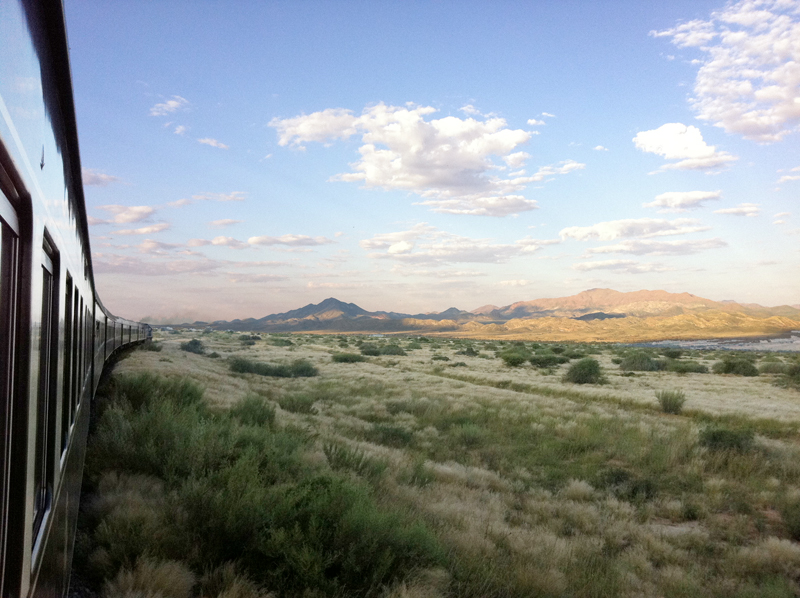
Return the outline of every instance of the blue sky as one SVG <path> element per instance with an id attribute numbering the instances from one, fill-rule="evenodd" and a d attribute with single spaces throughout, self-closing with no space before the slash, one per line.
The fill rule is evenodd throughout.
<path id="1" fill-rule="evenodd" d="M 66 7 L 78 122 L 97 285 L 104 302 L 116 313 L 159 321 L 259 317 L 333 296 L 365 307 L 414 313 L 567 295 L 590 288 L 657 289 L 770 305 L 800 303 L 800 2 L 582 2 L 71 2 Z"/>

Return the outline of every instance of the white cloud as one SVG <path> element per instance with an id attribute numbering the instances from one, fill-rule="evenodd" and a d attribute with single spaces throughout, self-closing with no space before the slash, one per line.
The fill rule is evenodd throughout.
<path id="1" fill-rule="evenodd" d="M 170 228 L 170 224 L 163 222 L 135 229 L 124 229 L 115 231 L 115 234 L 122 235 L 133 235 L 152 234 L 166 230 Z"/>
<path id="2" fill-rule="evenodd" d="M 153 254 L 162 255 L 181 247 L 179 244 L 165 243 L 150 239 L 146 239 L 137 246 L 139 253 Z"/>
<path id="3" fill-rule="evenodd" d="M 554 118 L 557 116 L 555 115 L 547 112 L 543 112 L 542 111 L 541 116 L 546 117 Z"/>
<path id="4" fill-rule="evenodd" d="M 150 116 L 163 116 L 186 108 L 189 106 L 189 102 L 185 98 L 175 95 L 170 99 L 163 103 L 158 103 L 150 109 Z"/>
<path id="5" fill-rule="evenodd" d="M 209 245 L 211 244 L 211 241 L 202 239 L 192 238 L 194 239 L 191 239 L 187 242 L 187 246 L 192 247 L 197 247 Z"/>
<path id="6" fill-rule="evenodd" d="M 597 151 L 609 151 L 608 148 L 605 147 L 601 145 L 598 145 L 593 148 L 593 149 Z"/>
<path id="7" fill-rule="evenodd" d="M 228 236 L 217 236 L 211 240 L 211 244 L 217 246 L 224 246 L 236 249 L 242 249 L 251 248 L 248 244 Z"/>
<path id="8" fill-rule="evenodd" d="M 729 3 L 720 11 L 714 12 L 708 20 L 694 20 L 669 30 L 650 33 L 655 37 L 668 36 L 676 46 L 696 48 L 704 54 L 697 74 L 691 103 L 700 118 L 726 130 L 763 144 L 778 141 L 796 129 L 800 116 L 800 103 L 798 99 L 800 76 L 800 14 L 796 0 L 742 0 Z"/>
<path id="9" fill-rule="evenodd" d="M 228 193 L 206 193 L 191 196 L 193 200 L 210 201 L 226 202 L 235 201 L 244 201 L 246 194 L 243 192 L 236 191 Z"/>
<path id="10" fill-rule="evenodd" d="M 187 205 L 191 205 L 192 201 L 188 199 L 183 198 L 176 201 L 170 202 L 169 201 L 167 205 L 171 207 L 182 207 Z"/>
<path id="11" fill-rule="evenodd" d="M 474 115 L 481 115 L 480 111 L 470 104 L 468 104 L 459 109 L 461 111 L 465 113 L 465 114 Z"/>
<path id="12" fill-rule="evenodd" d="M 630 274 L 635 274 L 667 271 L 672 269 L 661 264 L 653 263 L 643 263 L 630 260 L 604 260 L 606 261 L 585 262 L 574 264 L 572 268 L 579 271 L 602 270 L 609 270 L 622 272 Z"/>
<path id="13" fill-rule="evenodd" d="M 532 283 L 531 281 L 522 279 L 515 280 L 509 280 L 499 281 L 499 285 L 503 286 L 516 287 L 526 286 Z"/>
<path id="14" fill-rule="evenodd" d="M 713 239 L 664 241 L 644 240 L 638 239 L 624 241 L 616 245 L 602 246 L 587 250 L 587 254 L 622 253 L 636 255 L 689 255 L 698 253 L 706 250 L 719 248 L 727 246 L 726 242 L 718 238 Z"/>
<path id="15" fill-rule="evenodd" d="M 82 168 L 82 180 L 84 185 L 89 186 L 96 186 L 105 187 L 112 183 L 119 182 L 119 178 L 115 176 L 106 174 L 93 169 Z"/>
<path id="16" fill-rule="evenodd" d="M 168 261 L 146 261 L 138 257 L 116 255 L 96 254 L 93 257 L 93 268 L 96 273 L 121 273 L 127 275 L 141 275 L 150 276 L 177 275 L 191 273 L 202 273 L 216 270 L 221 266 L 220 262 L 206 258 L 200 259 L 183 259 Z"/>
<path id="17" fill-rule="evenodd" d="M 688 192 L 667 192 L 656 196 L 655 201 L 648 203 L 644 203 L 642 207 L 660 208 L 658 212 L 684 212 L 688 210 L 702 207 L 703 202 L 710 200 L 717 200 L 721 198 L 721 191 L 690 191 Z"/>
<path id="18" fill-rule="evenodd" d="M 357 135 L 361 136 L 360 159 L 351 164 L 352 171 L 332 176 L 331 181 L 362 182 L 366 188 L 409 191 L 425 199 L 419 204 L 429 206 L 435 211 L 457 214 L 504 216 L 536 208 L 536 203 L 519 194 L 529 183 L 540 181 L 549 175 L 566 174 L 585 166 L 576 162 L 568 161 L 542 168 L 533 176 L 524 176 L 519 173 L 504 178 L 498 173 L 507 166 L 519 169 L 530 156 L 517 148 L 531 138 L 532 132 L 507 128 L 505 119 L 487 116 L 484 120 L 469 117 L 463 119 L 451 116 L 428 120 L 424 118 L 435 112 L 435 108 L 410 105 L 405 107 L 389 106 L 382 103 L 364 108 L 360 116 L 354 116 L 350 110 L 330 109 L 289 119 L 273 119 L 269 124 L 278 130 L 279 144 L 301 147 L 303 143 L 312 141 L 324 143 Z"/>
<path id="19" fill-rule="evenodd" d="M 474 239 L 445 232 L 425 223 L 420 223 L 407 230 L 390 233 L 377 234 L 370 239 L 361 240 L 360 247 L 371 252 L 368 257 L 380 259 L 391 259 L 402 263 L 413 264 L 479 263 L 503 263 L 512 258 L 532 253 L 547 245 L 559 243 L 559 240 L 541 240 L 526 238 L 509 244 L 495 243 L 488 239 Z"/>
<path id="20" fill-rule="evenodd" d="M 791 217 L 791 213 L 789 212 L 779 212 L 781 213 L 777 213 L 772 217 L 777 218 Z"/>
<path id="21" fill-rule="evenodd" d="M 185 133 L 188 129 L 187 127 L 182 125 L 179 125 L 175 127 L 174 132 L 175 134 L 180 135 L 184 135 Z"/>
<path id="22" fill-rule="evenodd" d="M 681 123 L 667 123 L 656 129 L 637 133 L 633 140 L 636 147 L 642 151 L 659 155 L 668 160 L 678 160 L 678 162 L 669 163 L 662 166 L 658 171 L 671 170 L 706 170 L 719 167 L 738 159 L 727 152 L 716 150 L 715 146 L 710 146 L 706 144 L 699 129 L 693 126 L 687 126 Z"/>
<path id="23" fill-rule="evenodd" d="M 90 226 L 105 224 L 109 224 L 109 221 L 101 219 L 91 216 L 87 216 L 87 221 Z"/>
<path id="24" fill-rule="evenodd" d="M 603 222 L 588 227 L 569 227 L 562 229 L 559 233 L 562 239 L 572 238 L 581 241 L 597 239 L 603 241 L 634 237 L 649 238 L 663 236 L 679 235 L 705 231 L 711 227 L 701 225 L 696 219 L 678 219 L 670 221 L 661 219 L 642 218 L 640 219 L 627 219 Z"/>
<path id="25" fill-rule="evenodd" d="M 778 184 L 780 184 L 786 182 L 800 180 L 800 175 L 784 175 L 778 180 Z"/>
<path id="26" fill-rule="evenodd" d="M 219 220 L 212 221 L 208 224 L 212 227 L 218 228 L 222 228 L 243 222 L 243 221 L 239 220 L 229 219 L 223 219 Z"/>
<path id="27" fill-rule="evenodd" d="M 736 207 L 717 210 L 713 213 L 720 214 L 733 215 L 751 217 L 757 217 L 760 213 L 760 204 L 748 203 L 742 203 Z"/>
<path id="28" fill-rule="evenodd" d="M 118 224 L 127 224 L 141 221 L 153 215 L 157 211 L 153 208 L 148 206 L 133 206 L 111 205 L 99 206 L 99 209 L 109 212 L 113 215 L 112 219 L 105 222 L 112 222 Z"/>
<path id="29" fill-rule="evenodd" d="M 211 138 L 200 138 L 196 140 L 200 143 L 208 145 L 216 148 L 229 150 L 229 146 L 215 139 Z"/>
<path id="30" fill-rule="evenodd" d="M 312 237 L 305 235 L 286 234 L 279 237 L 267 236 L 257 236 L 249 238 L 247 242 L 251 245 L 265 245 L 269 246 L 276 245 L 284 245 L 292 247 L 301 247 L 316 246 L 333 243 L 333 241 L 323 236 Z"/>
<path id="31" fill-rule="evenodd" d="M 543 120 L 529 119 L 528 121 L 527 119 L 527 124 L 533 126 L 539 126 L 547 124 Z"/>

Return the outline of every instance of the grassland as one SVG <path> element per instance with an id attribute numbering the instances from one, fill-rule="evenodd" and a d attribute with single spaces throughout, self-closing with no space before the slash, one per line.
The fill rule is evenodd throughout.
<path id="1" fill-rule="evenodd" d="M 757 376 L 622 370 L 629 349 L 596 345 L 554 346 L 467 340 L 265 335 L 251 345 L 236 334 L 214 333 L 199 336 L 206 354 L 179 350 L 192 336 L 177 334 L 160 338 L 163 351 L 135 351 L 116 366 L 116 403 L 103 409 L 90 452 L 88 485 L 94 493 L 85 514 L 78 560 L 108 596 L 129 593 L 169 596 L 284 596 L 370 595 L 387 597 L 580 596 L 796 596 L 800 589 L 800 391 L 782 381 L 795 356 L 754 356 L 754 364 L 767 373 Z M 603 384 L 574 384 L 563 381 L 570 364 L 586 356 L 600 362 Z M 532 355 L 570 355 L 572 360 L 548 367 L 508 366 L 502 356 L 510 351 Z M 145 387 L 184 397 L 163 408 L 157 396 L 138 406 L 132 398 Z M 676 414 L 664 413 L 655 393 L 680 390 L 686 398 Z M 686 351 L 677 361 L 713 367 L 725 354 Z M 377 346 L 379 355 L 364 359 L 333 358 L 338 354 L 359 354 L 361 341 Z M 154 530 L 118 551 L 130 526 Z M 195 430 L 179 447 L 171 439 L 183 428 Z M 178 530 L 166 538 L 156 532 L 166 520 Z M 145 513 L 135 525 L 119 511 Z M 178 403 L 193 405 L 189 416 L 173 405 Z M 157 579 L 183 579 L 176 589 Z M 195 549 L 175 547 L 181 537 Z M 261 480 L 260 490 L 244 481 Z M 324 505 L 342 503 L 341 512 Z"/>

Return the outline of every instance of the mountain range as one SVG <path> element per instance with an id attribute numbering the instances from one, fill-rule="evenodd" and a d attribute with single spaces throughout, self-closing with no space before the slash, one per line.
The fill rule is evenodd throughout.
<path id="1" fill-rule="evenodd" d="M 539 299 L 518 302 L 505 306 L 487 305 L 468 311 L 452 307 L 441 312 L 417 314 L 365 310 L 354 303 L 346 303 L 333 298 L 286 312 L 242 320 L 186 323 L 181 326 L 255 332 L 359 332 L 436 334 L 482 338 L 633 342 L 649 340 L 723 338 L 782 334 L 792 330 L 800 330 L 800 304 L 771 307 L 727 301 L 717 302 L 687 293 L 670 293 L 662 290 L 623 292 L 607 289 L 591 289 L 568 297 Z"/>

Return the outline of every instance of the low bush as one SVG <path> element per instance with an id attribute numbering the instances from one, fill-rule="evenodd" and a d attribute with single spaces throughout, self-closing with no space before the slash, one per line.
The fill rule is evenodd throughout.
<path id="1" fill-rule="evenodd" d="M 681 374 L 692 373 L 708 373 L 709 369 L 706 365 L 693 361 L 682 361 L 675 359 L 669 359 L 665 370 Z"/>
<path id="2" fill-rule="evenodd" d="M 434 361 L 450 361 L 450 358 L 446 356 L 440 355 L 434 355 L 430 358 Z"/>
<path id="3" fill-rule="evenodd" d="M 406 352 L 398 345 L 394 344 L 389 344 L 381 347 L 379 351 L 381 355 L 392 355 L 405 356 Z"/>
<path id="4" fill-rule="evenodd" d="M 700 445 L 708 448 L 712 450 L 728 450 L 740 452 L 746 452 L 753 446 L 754 434 L 752 430 L 748 429 L 739 429 L 723 427 L 707 427 L 700 432 L 699 441 Z"/>
<path id="5" fill-rule="evenodd" d="M 667 365 L 665 361 L 653 359 L 649 354 L 640 351 L 628 355 L 623 358 L 620 364 L 620 369 L 624 371 L 660 371 L 665 369 Z"/>
<path id="6" fill-rule="evenodd" d="M 686 399 L 684 391 L 680 390 L 660 390 L 655 392 L 655 395 L 664 413 L 673 414 L 679 414 L 681 411 Z"/>
<path id="7" fill-rule="evenodd" d="M 564 352 L 562 355 L 570 360 L 577 359 L 581 359 L 588 355 L 584 352 L 573 349 Z"/>
<path id="8" fill-rule="evenodd" d="M 411 341 L 413 342 L 408 343 L 406 347 L 406 349 L 411 350 L 422 349 L 422 345 L 421 343 L 416 341 Z"/>
<path id="9" fill-rule="evenodd" d="M 385 424 L 375 424 L 372 429 L 367 432 L 367 438 L 372 441 L 381 444 L 398 448 L 406 447 L 412 443 L 413 439 L 413 432 L 397 426 Z"/>
<path id="10" fill-rule="evenodd" d="M 209 354 L 206 356 L 213 359 L 221 358 L 220 357 L 219 353 L 215 352 L 213 352 Z"/>
<path id="11" fill-rule="evenodd" d="M 160 343 L 152 341 L 147 341 L 139 345 L 139 350 L 145 351 L 156 352 L 162 352 L 163 347 Z"/>
<path id="12" fill-rule="evenodd" d="M 380 349 L 377 345 L 369 343 L 363 343 L 360 347 L 361 354 L 365 356 L 379 356 L 381 353 Z"/>
<path id="13" fill-rule="evenodd" d="M 303 360 L 296 360 L 289 365 L 281 364 L 276 365 L 252 361 L 242 357 L 232 357 L 228 359 L 230 371 L 238 373 L 251 373 L 263 376 L 280 377 L 312 377 L 318 375 L 318 370 L 310 362 Z"/>
<path id="14" fill-rule="evenodd" d="M 683 350 L 675 348 L 666 348 L 661 350 L 661 354 L 665 357 L 669 359 L 679 359 L 683 354 Z"/>
<path id="15" fill-rule="evenodd" d="M 198 339 L 193 339 L 191 340 L 180 344 L 180 349 L 184 351 L 203 355 L 205 352 L 205 347 L 203 343 Z"/>
<path id="16" fill-rule="evenodd" d="M 247 339 L 248 340 L 245 340 L 241 341 L 241 345 L 244 346 L 251 346 L 255 345 L 255 342 L 256 341 Z"/>
<path id="17" fill-rule="evenodd" d="M 474 357 L 478 356 L 479 352 L 474 349 L 474 348 L 470 346 L 464 349 L 463 349 L 456 352 L 456 355 L 462 355 L 467 356 Z"/>
<path id="18" fill-rule="evenodd" d="M 332 361 L 335 363 L 354 363 L 366 361 L 364 355 L 357 354 L 351 353 L 334 353 L 332 356 Z"/>
<path id="19" fill-rule="evenodd" d="M 781 362 L 769 361 L 761 364 L 758 368 L 759 374 L 786 374 L 789 369 L 788 365 Z"/>
<path id="20" fill-rule="evenodd" d="M 716 362 L 712 367 L 712 371 L 717 374 L 730 374 L 748 377 L 759 376 L 759 371 L 752 361 L 744 358 L 730 358 Z"/>
<path id="21" fill-rule="evenodd" d="M 572 364 L 562 379 L 566 382 L 578 384 L 595 384 L 604 382 L 601 367 L 598 361 L 592 358 L 584 358 Z"/>
<path id="22" fill-rule="evenodd" d="M 334 443 L 327 443 L 323 445 L 323 451 L 331 468 L 336 471 L 344 470 L 353 472 L 360 476 L 374 481 L 381 478 L 389 465 L 385 461 L 372 458 L 366 455 L 364 451 L 359 449 L 350 447 L 346 445 Z"/>
<path id="23" fill-rule="evenodd" d="M 291 346 L 294 344 L 291 340 L 285 338 L 277 337 L 270 339 L 270 344 L 274 346 L 280 347 L 284 347 Z"/>
<path id="24" fill-rule="evenodd" d="M 259 426 L 271 426 L 275 420 L 275 408 L 266 401 L 263 397 L 253 394 L 249 394 L 231 407 L 228 414 L 244 425 Z"/>
<path id="25" fill-rule="evenodd" d="M 528 357 L 524 354 L 516 352 L 505 352 L 500 354 L 501 359 L 502 359 L 506 366 L 513 367 L 517 367 L 521 365 L 527 361 Z"/>
<path id="26" fill-rule="evenodd" d="M 529 361 L 534 367 L 541 368 L 550 368 L 568 362 L 569 358 L 563 355 L 559 355 L 544 353 L 529 357 Z"/>

